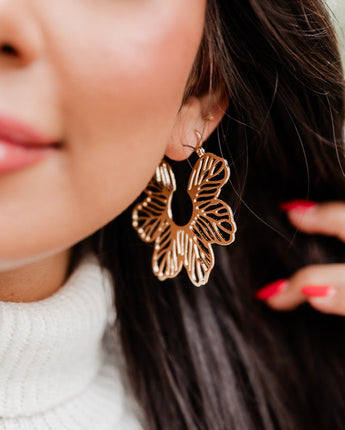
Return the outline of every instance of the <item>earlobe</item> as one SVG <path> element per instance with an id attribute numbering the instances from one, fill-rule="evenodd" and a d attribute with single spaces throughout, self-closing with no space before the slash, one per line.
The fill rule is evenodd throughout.
<path id="1" fill-rule="evenodd" d="M 182 107 L 177 116 L 166 150 L 165 155 L 169 158 L 176 161 L 181 161 L 187 159 L 193 152 L 198 143 L 196 137 L 194 130 L 198 130 L 201 134 L 204 141 L 208 138 L 220 123 L 226 111 L 228 105 L 227 101 L 221 101 L 217 98 L 217 102 L 211 103 L 208 95 L 207 95 L 202 97 L 190 97 Z"/>

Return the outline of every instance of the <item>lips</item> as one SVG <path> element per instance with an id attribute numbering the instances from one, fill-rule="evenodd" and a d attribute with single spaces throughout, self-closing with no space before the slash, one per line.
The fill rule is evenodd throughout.
<path id="1" fill-rule="evenodd" d="M 0 115 L 0 140 L 7 142 L 11 144 L 24 146 L 29 147 L 35 147 L 58 146 L 59 143 L 50 138 L 44 136 L 39 132 L 35 130 L 31 127 L 15 119 L 14 119 Z"/>
<path id="2" fill-rule="evenodd" d="M 17 120 L 0 115 L 0 174 L 17 170 L 38 162 L 55 153 L 57 148 L 61 146 L 59 142 L 45 136 L 35 130 L 29 126 Z"/>

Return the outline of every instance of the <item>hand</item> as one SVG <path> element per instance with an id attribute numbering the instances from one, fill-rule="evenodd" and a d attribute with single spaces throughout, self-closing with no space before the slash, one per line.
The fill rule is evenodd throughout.
<path id="1" fill-rule="evenodd" d="M 259 290 L 256 294 L 257 298 L 265 301 L 272 308 L 278 310 L 290 310 L 304 302 L 308 301 L 311 306 L 322 312 L 345 316 L 345 264 L 318 264 L 304 267 L 297 271 L 288 279 L 280 279 Z M 337 202 L 317 203 L 301 200 L 283 203 L 280 208 L 286 211 L 289 221 L 297 228 L 306 233 L 314 233 L 335 236 L 345 243 L 345 202 Z"/>

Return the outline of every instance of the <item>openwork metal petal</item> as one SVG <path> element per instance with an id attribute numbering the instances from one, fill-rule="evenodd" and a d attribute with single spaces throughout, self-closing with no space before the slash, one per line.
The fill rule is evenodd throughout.
<path id="1" fill-rule="evenodd" d="M 162 281 L 168 278 L 173 278 L 181 271 L 183 264 L 182 257 L 176 235 L 170 221 L 164 221 L 161 227 L 161 233 L 156 239 L 152 262 L 153 271 L 160 280 Z"/>
<path id="2" fill-rule="evenodd" d="M 214 265 L 214 256 L 212 248 L 210 243 L 200 240 L 190 232 L 189 233 L 185 232 L 187 246 L 185 252 L 184 265 L 187 271 L 189 277 L 192 283 L 196 286 L 200 286 L 205 284 L 208 282 L 209 276 Z"/>
<path id="3" fill-rule="evenodd" d="M 215 200 L 214 202 L 210 203 L 196 215 L 194 220 L 191 225 L 191 229 L 195 236 L 196 236 L 201 240 L 217 244 L 224 245 L 232 243 L 234 239 L 233 235 L 234 233 L 234 223 L 232 219 L 232 214 L 230 208 L 222 200 Z"/>
<path id="4" fill-rule="evenodd" d="M 163 160 L 156 169 L 155 174 L 144 191 L 147 195 L 144 201 L 136 206 L 132 213 L 132 225 L 136 230 L 143 241 L 148 242 L 154 241 L 160 233 L 160 228 L 162 224 L 167 218 L 171 219 L 171 207 L 170 203 L 173 193 L 176 189 L 176 183 L 174 174 L 169 164 L 164 161 Z"/>
<path id="5" fill-rule="evenodd" d="M 200 204 L 211 200 L 218 197 L 222 187 L 228 180 L 231 173 L 226 160 L 211 153 L 204 153 L 197 161 L 191 173 L 188 183 L 188 193 L 192 200 Z"/>
<path id="6" fill-rule="evenodd" d="M 191 173 L 188 184 L 188 193 L 193 203 L 193 211 L 191 219 L 188 224 L 181 226 L 176 225 L 173 219 L 171 207 L 172 196 L 177 187 L 172 169 L 166 161 L 162 161 L 154 176 L 145 190 L 147 195 L 146 199 L 134 208 L 132 215 L 133 219 L 133 226 L 144 241 L 149 242 L 156 241 L 152 261 L 153 272 L 161 280 L 175 277 L 184 266 L 192 283 L 197 287 L 207 283 L 214 264 L 214 256 L 211 244 L 227 245 L 235 240 L 236 225 L 230 207 L 218 198 L 221 188 L 229 180 L 230 170 L 226 161 L 209 152 L 200 156 Z"/>

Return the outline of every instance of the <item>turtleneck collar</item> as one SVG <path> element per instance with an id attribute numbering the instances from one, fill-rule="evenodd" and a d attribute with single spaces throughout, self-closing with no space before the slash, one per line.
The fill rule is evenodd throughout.
<path id="1" fill-rule="evenodd" d="M 41 301 L 26 303 L 0 302 L 0 417 L 5 418 L 35 414 L 54 407 L 72 398 L 83 391 L 96 375 L 102 365 L 105 354 L 102 341 L 108 321 L 114 317 L 112 309 L 112 288 L 109 274 L 106 269 L 101 269 L 95 254 L 89 252 L 83 256 L 62 287 L 53 295 Z"/>
<path id="2" fill-rule="evenodd" d="M 327 5 L 331 12 L 331 18 L 336 30 L 339 44 L 340 51 L 342 58 L 344 70 L 345 68 L 345 4 L 344 0 L 325 0 L 325 4 Z"/>

